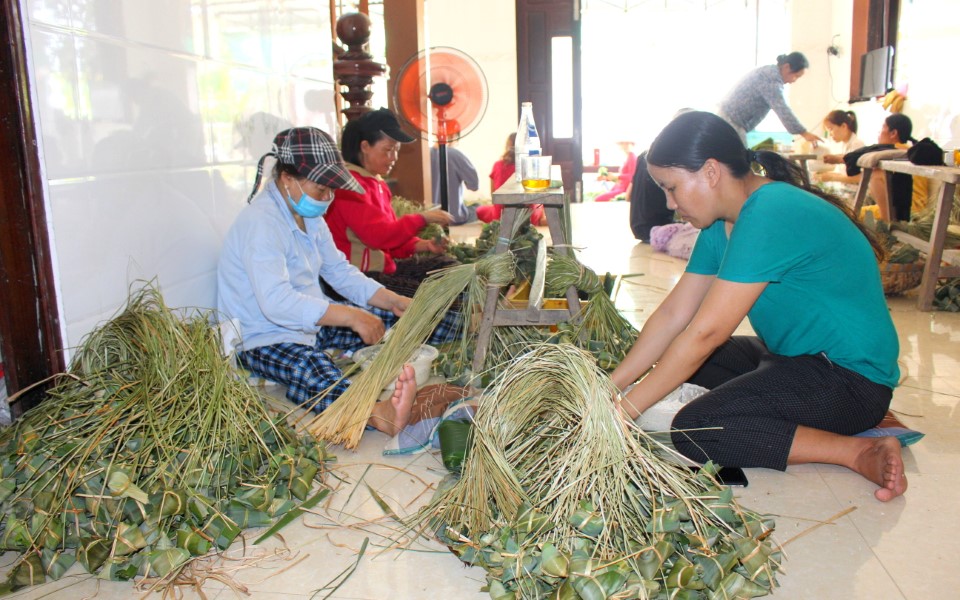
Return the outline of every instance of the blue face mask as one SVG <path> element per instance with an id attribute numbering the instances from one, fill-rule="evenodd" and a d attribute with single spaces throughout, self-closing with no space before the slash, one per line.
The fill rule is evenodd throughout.
<path id="1" fill-rule="evenodd" d="M 301 195 L 298 201 L 294 202 L 292 196 L 288 198 L 294 211 L 301 216 L 305 218 L 315 218 L 320 217 L 325 213 L 333 200 L 320 201 L 316 200 L 305 193 L 299 183 L 296 183 L 301 190 Z M 287 190 L 289 196 L 289 188 Z"/>

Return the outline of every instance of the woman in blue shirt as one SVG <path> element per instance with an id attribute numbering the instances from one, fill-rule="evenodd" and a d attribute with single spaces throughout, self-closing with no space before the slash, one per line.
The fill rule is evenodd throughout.
<path id="1" fill-rule="evenodd" d="M 787 465 L 813 462 L 845 465 L 881 487 L 874 494 L 882 502 L 903 494 L 907 486 L 898 439 L 851 437 L 878 424 L 885 415 L 898 379 L 899 342 L 884 299 L 877 260 L 883 251 L 840 201 L 812 187 L 798 167 L 774 153 L 746 150 L 734 128 L 712 113 L 693 112 L 678 116 L 658 136 L 647 155 L 649 173 L 666 194 L 668 205 L 701 231 L 686 271 L 670 294 L 646 322 L 634 347 L 612 376 L 621 390 L 645 375 L 622 399 L 622 408 L 634 418 L 687 380 L 711 390 L 684 407 L 673 420 L 672 440 L 682 454 L 701 462 L 711 459 L 724 466 L 785 469 Z M 749 318 L 757 337 L 732 337 L 743 318 Z"/>

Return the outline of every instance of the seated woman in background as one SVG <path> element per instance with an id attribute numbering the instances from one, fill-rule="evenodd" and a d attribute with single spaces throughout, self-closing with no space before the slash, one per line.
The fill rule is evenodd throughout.
<path id="1" fill-rule="evenodd" d="M 625 160 L 617 175 L 612 175 L 598 176 L 598 180 L 609 181 L 615 182 L 613 188 L 595 198 L 595 202 L 605 202 L 613 200 L 619 195 L 627 193 L 637 166 L 637 158 L 633 151 L 634 142 L 630 141 L 621 141 L 616 143 L 626 156 Z"/>
<path id="2" fill-rule="evenodd" d="M 453 216 L 443 210 L 434 210 L 397 217 L 391 205 L 392 194 L 383 178 L 390 172 L 396 162 L 400 145 L 415 140 L 402 130 L 395 115 L 386 108 L 369 112 L 350 122 L 343 129 L 341 139 L 342 155 L 351 174 L 365 192 L 359 193 L 346 189 L 336 189 L 335 199 L 325 216 L 336 246 L 360 270 L 392 290 L 410 296 L 429 271 L 451 265 L 456 261 L 445 254 L 446 240 L 423 240 L 416 234 L 431 222 L 449 226 Z M 415 253 L 433 253 L 433 259 L 417 259 Z"/>
<path id="3" fill-rule="evenodd" d="M 895 173 L 891 176 L 891 189 L 888 189 L 886 177 L 878 173 L 869 179 L 868 194 L 877 203 L 877 218 L 886 221 L 894 220 L 901 221 L 908 221 L 912 211 L 920 209 L 926 205 L 929 181 L 922 177 L 914 178 L 907 174 Z M 908 148 L 910 144 L 916 141 L 912 136 L 912 121 L 905 115 L 898 113 L 889 115 L 885 120 L 878 137 L 878 144 L 861 148 L 847 153 L 844 158 L 848 173 L 853 172 L 859 174 L 860 170 L 857 164 L 859 157 L 867 153 L 880 150 L 897 148 L 902 149 Z M 893 213 L 886 212 L 888 205 Z"/>
<path id="4" fill-rule="evenodd" d="M 845 199 L 852 199 L 856 192 L 857 187 L 861 179 L 861 174 L 848 175 L 843 158 L 847 153 L 864 147 L 864 142 L 857 136 L 858 124 L 856 114 L 852 111 L 832 110 L 824 119 L 823 124 L 828 131 L 831 139 L 839 144 L 836 152 L 822 157 L 822 162 L 831 165 L 837 165 L 833 170 L 811 173 L 811 181 L 815 183 L 829 183 L 833 191 Z"/>
<path id="5" fill-rule="evenodd" d="M 631 184 L 628 188 L 627 197 L 630 207 L 630 224 L 632 232 L 637 240 L 650 243 L 651 238 L 651 228 L 669 224 L 674 222 L 674 211 L 667 206 L 665 194 L 650 176 L 647 169 L 646 150 L 639 155 Z"/>
<path id="6" fill-rule="evenodd" d="M 516 132 L 508 135 L 504 151 L 500 159 L 495 162 L 489 175 L 491 182 L 491 192 L 494 192 L 516 174 L 515 156 L 515 146 Z M 478 220 L 487 223 L 500 219 L 503 209 L 502 205 L 493 204 L 478 206 L 476 211 Z M 533 205 L 530 219 L 531 225 L 540 226 L 547 225 L 542 205 Z"/>
<path id="7" fill-rule="evenodd" d="M 825 127 L 828 131 L 831 139 L 840 144 L 838 152 L 825 155 L 822 160 L 826 163 L 841 166 L 837 170 L 816 174 L 815 178 L 823 182 L 836 182 L 854 184 L 859 183 L 860 177 L 847 175 L 844 166 L 843 156 L 851 151 L 856 150 L 865 146 L 864 142 L 857 136 L 858 124 L 856 114 L 852 111 L 832 110 L 825 118 L 823 122 Z"/>
<path id="8" fill-rule="evenodd" d="M 445 147 L 447 188 L 447 210 L 453 217 L 452 225 L 459 225 L 469 223 L 477 220 L 476 207 L 465 205 L 464 200 L 464 188 L 471 191 L 477 191 L 479 187 L 479 177 L 476 169 L 467 156 L 456 147 L 459 135 L 448 140 Z M 431 162 L 431 181 L 433 205 L 437 207 L 442 206 L 441 173 L 440 168 L 440 147 L 436 144 L 431 150 L 430 158 Z"/>
<path id="9" fill-rule="evenodd" d="M 882 502 L 903 494 L 908 487 L 898 439 L 853 437 L 881 423 L 899 379 L 899 341 L 882 290 L 877 260 L 884 250 L 840 200 L 808 184 L 799 166 L 772 152 L 747 150 L 734 128 L 714 114 L 694 111 L 677 117 L 658 135 L 647 154 L 648 172 L 665 192 L 668 205 L 701 231 L 684 274 L 644 325 L 632 349 L 611 376 L 622 391 L 634 384 L 619 400 L 618 408 L 634 418 L 686 381 L 711 390 L 684 406 L 673 420 L 671 435 L 675 448 L 696 462 L 714 461 L 723 466 L 786 469 L 789 464 L 822 463 L 846 466 L 878 486 L 873 495 Z M 733 336 L 743 319 L 748 318 L 757 336 Z"/>

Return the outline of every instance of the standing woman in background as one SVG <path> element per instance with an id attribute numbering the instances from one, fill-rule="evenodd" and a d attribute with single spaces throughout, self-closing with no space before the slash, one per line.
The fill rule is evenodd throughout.
<path id="1" fill-rule="evenodd" d="M 776 65 L 766 65 L 755 69 L 742 78 L 719 106 L 719 115 L 734 127 L 742 141 L 746 141 L 746 133 L 752 130 L 773 110 L 789 133 L 800 136 L 814 144 L 824 141 L 820 137 L 808 131 L 800 122 L 788 105 L 784 97 L 784 85 L 793 83 L 803 76 L 809 65 L 807 58 L 799 51 L 784 55 L 778 55 Z"/>

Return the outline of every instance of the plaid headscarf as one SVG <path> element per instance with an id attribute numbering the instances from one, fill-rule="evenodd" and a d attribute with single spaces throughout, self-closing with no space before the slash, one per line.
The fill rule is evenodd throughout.
<path id="1" fill-rule="evenodd" d="M 320 185 L 333 189 L 344 189 L 363 194 L 364 190 L 345 166 L 340 152 L 334 140 L 326 133 L 314 127 L 296 127 L 279 132 L 274 139 L 271 150 L 260 158 L 254 183 L 248 202 L 254 197 L 260 185 L 265 158 L 269 156 L 275 157 L 280 164 L 293 166 L 300 175 Z"/>

